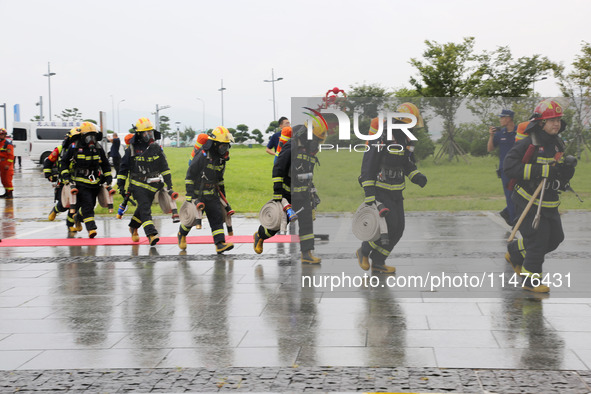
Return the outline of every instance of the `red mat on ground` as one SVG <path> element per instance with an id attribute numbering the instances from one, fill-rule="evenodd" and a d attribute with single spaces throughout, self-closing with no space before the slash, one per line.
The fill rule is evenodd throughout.
<path id="1" fill-rule="evenodd" d="M 5 239 L 0 242 L 0 247 L 36 247 L 59 246 L 81 246 L 102 245 L 107 246 L 130 245 L 147 245 L 148 241 L 146 237 L 141 237 L 139 242 L 132 242 L 129 236 L 115 238 L 74 238 L 52 239 Z M 299 242 L 299 237 L 290 235 L 277 235 L 265 241 L 265 243 L 295 243 Z M 189 236 L 187 239 L 187 244 L 213 244 L 213 236 Z M 244 236 L 226 236 L 226 242 L 231 242 L 236 244 L 245 243 L 253 243 L 253 235 Z M 177 237 L 160 237 L 159 245 L 166 245 L 177 244 Z"/>

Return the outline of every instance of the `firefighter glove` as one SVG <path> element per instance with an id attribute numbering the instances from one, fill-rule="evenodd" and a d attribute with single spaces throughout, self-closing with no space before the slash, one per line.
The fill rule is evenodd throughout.
<path id="1" fill-rule="evenodd" d="M 62 175 L 62 184 L 63 182 L 66 186 L 70 181 L 70 173 L 68 172 L 64 172 Z"/>
<path id="2" fill-rule="evenodd" d="M 532 164 L 532 174 L 536 178 L 541 178 L 556 179 L 558 175 L 558 169 L 556 166 L 547 164 Z"/>
<path id="3" fill-rule="evenodd" d="M 427 184 L 427 177 L 421 173 L 418 173 L 413 177 L 412 182 L 418 185 L 422 188 Z"/>
<path id="4" fill-rule="evenodd" d="M 123 179 L 119 179 L 117 183 L 117 186 L 119 191 L 121 195 L 124 195 L 125 193 L 125 181 Z"/>

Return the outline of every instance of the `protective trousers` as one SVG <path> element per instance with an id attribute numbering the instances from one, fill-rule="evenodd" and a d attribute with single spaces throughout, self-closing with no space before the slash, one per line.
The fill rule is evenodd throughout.
<path id="1" fill-rule="evenodd" d="M 300 240 L 300 246 L 302 253 L 314 249 L 314 242 L 313 219 L 311 200 L 309 192 L 292 192 L 293 208 L 297 213 L 298 217 L 298 232 Z"/>
<path id="2" fill-rule="evenodd" d="M 159 234 L 152 220 L 151 208 L 156 192 L 154 192 L 139 186 L 131 185 L 130 190 L 134 199 L 137 203 L 137 207 L 130 221 L 129 227 L 136 229 L 143 227 L 146 236 Z"/>
<path id="3" fill-rule="evenodd" d="M 540 220 L 537 231 L 533 229 L 532 224 L 537 211 L 537 206 L 533 204 L 521 225 L 519 230 L 523 238 L 518 240 L 514 240 L 507 246 L 513 263 L 518 265 L 522 265 L 524 272 L 535 273 L 542 273 L 542 267 L 546 254 L 556 249 L 564 239 L 564 235 L 560 215 L 557 208 L 542 208 Z M 517 204 L 517 213 L 519 217 L 526 207 L 526 202 Z"/>
<path id="4" fill-rule="evenodd" d="M 373 263 L 384 264 L 390 253 L 402 237 L 405 227 L 405 216 L 403 202 L 402 198 L 393 199 L 387 192 L 382 192 L 378 189 L 376 196 L 376 200 L 382 203 L 385 207 L 389 209 L 389 213 L 385 216 L 388 230 L 388 244 L 382 243 L 381 240 L 373 241 L 364 241 L 361 246 L 363 255 L 370 256 Z"/>
<path id="5" fill-rule="evenodd" d="M 223 208 L 217 193 L 205 195 L 199 200 L 204 203 L 205 207 L 204 210 L 211 228 L 214 243 L 225 242 L 225 236 L 223 226 L 224 222 L 224 218 L 222 210 Z M 192 227 L 187 227 L 181 224 L 179 231 L 182 236 L 187 236 Z"/>
<path id="6" fill-rule="evenodd" d="M 13 181 L 14 169 L 13 163 L 9 163 L 5 161 L 0 162 L 0 176 L 1 182 L 4 187 L 6 191 L 14 191 L 13 185 Z M 7 169 L 4 167 L 8 167 Z"/>
<path id="7" fill-rule="evenodd" d="M 77 198 L 77 205 L 81 214 L 83 223 L 88 231 L 97 229 L 94 216 L 94 209 L 96 204 L 99 188 L 95 186 L 91 187 L 87 186 L 82 183 L 77 183 L 78 192 L 76 196 Z"/>

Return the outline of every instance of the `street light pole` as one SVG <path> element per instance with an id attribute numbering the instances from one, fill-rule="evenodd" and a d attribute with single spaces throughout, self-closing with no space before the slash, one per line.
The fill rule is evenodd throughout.
<path id="1" fill-rule="evenodd" d="M 276 119 L 276 111 L 275 98 L 275 94 L 274 83 L 277 81 L 283 80 L 282 76 L 276 79 L 275 80 L 274 74 L 274 70 L 272 67 L 272 79 L 270 80 L 264 80 L 264 82 L 270 82 L 272 83 L 273 101 L 273 121 L 277 120 Z"/>
<path id="2" fill-rule="evenodd" d="M 223 87 L 223 79 L 221 79 L 221 88 L 217 90 L 221 92 L 221 125 L 224 126 L 224 108 L 223 91 L 227 89 Z"/>
<path id="3" fill-rule="evenodd" d="M 162 110 L 170 108 L 170 106 L 169 105 L 161 106 L 160 108 L 158 104 L 156 104 L 156 112 L 151 114 L 155 114 L 156 118 L 155 125 L 156 130 L 160 131 L 159 124 L 160 123 L 159 116 L 159 111 Z"/>
<path id="4" fill-rule="evenodd" d="M 198 100 L 202 102 L 202 131 L 205 132 L 205 107 L 204 100 L 200 98 L 195 98 Z"/>
<path id="5" fill-rule="evenodd" d="M 50 71 L 50 64 L 48 61 L 48 73 L 43 75 L 47 77 L 48 77 L 48 82 L 49 100 L 49 118 L 50 122 L 52 120 L 51 117 L 51 87 L 50 80 L 51 76 L 53 76 L 57 74 Z"/>
<path id="6" fill-rule="evenodd" d="M 176 147 L 179 148 L 180 146 L 180 132 L 179 128 L 180 122 L 175 122 L 177 130 L 177 142 Z"/>
<path id="7" fill-rule="evenodd" d="M 125 99 L 121 99 L 123 100 L 120 100 L 117 106 L 117 117 L 118 123 L 117 130 L 118 128 L 117 132 L 121 132 L 120 127 L 120 116 L 119 107 L 120 103 L 125 101 Z"/>
<path id="8" fill-rule="evenodd" d="M 112 102 L 112 131 L 115 132 L 115 108 L 113 95 L 110 95 Z"/>

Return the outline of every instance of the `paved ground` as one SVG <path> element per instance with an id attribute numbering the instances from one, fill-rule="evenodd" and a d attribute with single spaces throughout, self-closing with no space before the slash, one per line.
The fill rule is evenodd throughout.
<path id="1" fill-rule="evenodd" d="M 559 250 L 549 255 L 545 266 L 555 284 L 549 297 L 534 297 L 510 283 L 512 271 L 502 259 L 508 227 L 492 212 L 465 213 L 408 213 L 406 233 L 389 261 L 399 269 L 393 284 L 383 277 L 364 277 L 353 255 L 359 243 L 350 233 L 350 215 L 321 216 L 315 223 L 317 233 L 330 234 L 330 241 L 317 243 L 316 250 L 323 259 L 322 267 L 301 266 L 293 244 L 266 245 L 263 255 L 253 254 L 251 244 L 240 244 L 225 256 L 216 256 L 212 245 L 190 245 L 185 255 L 173 244 L 151 248 L 145 245 L 21 248 L 0 248 L 0 392 L 45 390 L 103 392 L 131 391 L 148 392 L 216 391 L 220 390 L 269 391 L 538 392 L 590 392 L 591 342 L 591 266 L 591 212 L 563 214 L 566 239 Z M 50 207 L 50 189 L 38 170 L 29 165 L 16 174 L 16 200 L 0 202 L 2 238 L 63 238 L 66 234 L 63 222 L 48 222 L 44 218 Z M 128 236 L 126 223 L 107 217 L 99 220 L 99 237 Z M 236 217 L 235 234 L 252 234 L 258 225 L 253 218 Z M 165 216 L 155 221 L 163 236 L 174 236 L 177 227 Z"/>

